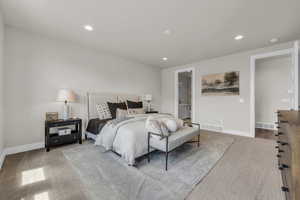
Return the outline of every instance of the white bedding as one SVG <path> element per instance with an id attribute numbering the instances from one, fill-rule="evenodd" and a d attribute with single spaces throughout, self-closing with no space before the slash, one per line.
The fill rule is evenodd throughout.
<path id="1" fill-rule="evenodd" d="M 145 125 L 147 117 L 149 117 L 149 114 L 141 114 L 133 116 L 131 119 L 128 119 L 116 124 L 116 125 L 110 122 L 105 125 L 96 139 L 95 145 L 99 145 L 103 146 L 107 150 L 112 150 L 116 152 L 122 156 L 129 165 L 133 165 L 135 162 L 135 158 L 139 157 L 147 153 L 147 131 Z M 159 115 L 158 113 L 154 115 Z"/>

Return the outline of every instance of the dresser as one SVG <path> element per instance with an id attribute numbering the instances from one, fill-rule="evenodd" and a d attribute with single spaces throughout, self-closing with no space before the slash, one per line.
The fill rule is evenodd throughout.
<path id="1" fill-rule="evenodd" d="M 278 151 L 277 158 L 278 156 L 278 167 L 281 172 L 282 178 L 283 183 L 282 190 L 285 194 L 287 200 L 300 200 L 300 111 L 277 111 L 278 119 L 278 132 L 276 133 L 277 139 L 277 144 L 276 148 Z"/>

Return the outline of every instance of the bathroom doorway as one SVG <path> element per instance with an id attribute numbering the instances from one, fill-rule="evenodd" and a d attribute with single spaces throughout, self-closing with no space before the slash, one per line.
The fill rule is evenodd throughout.
<path id="1" fill-rule="evenodd" d="M 194 118 L 194 70 L 192 67 L 191 69 L 187 69 L 176 71 L 175 76 L 176 74 L 175 80 L 176 78 L 175 87 L 175 97 L 176 95 L 175 102 L 175 113 L 176 117 L 185 121 L 186 122 L 193 122 Z"/>

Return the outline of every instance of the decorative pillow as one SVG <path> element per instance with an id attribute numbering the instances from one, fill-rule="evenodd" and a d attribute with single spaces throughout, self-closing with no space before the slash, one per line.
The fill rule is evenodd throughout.
<path id="1" fill-rule="evenodd" d="M 128 109 L 143 108 L 143 102 L 142 101 L 138 102 L 131 101 L 127 100 L 127 105 Z"/>
<path id="2" fill-rule="evenodd" d="M 181 119 L 176 119 L 177 126 L 177 130 L 183 128 L 184 126 L 184 121 Z"/>
<path id="3" fill-rule="evenodd" d="M 163 122 L 167 127 L 170 133 L 171 132 L 175 132 L 180 129 L 183 128 L 183 124 L 184 124 L 183 120 L 179 119 L 171 118 L 163 118 L 161 119 Z"/>
<path id="4" fill-rule="evenodd" d="M 175 119 L 171 119 L 165 118 L 167 119 L 163 119 L 163 123 L 166 125 L 167 129 L 171 132 L 176 132 L 178 129 L 177 123 Z"/>
<path id="5" fill-rule="evenodd" d="M 164 138 L 165 136 L 169 136 L 169 132 L 165 124 L 151 116 L 147 118 L 146 123 L 146 131 L 158 134 L 160 135 L 151 135 L 153 138 L 160 139 Z"/>
<path id="6" fill-rule="evenodd" d="M 108 107 L 110 111 L 111 115 L 113 119 L 116 118 L 116 114 L 117 108 L 124 109 L 122 110 L 127 110 L 127 107 L 125 102 L 115 103 L 107 102 Z"/>
<path id="7" fill-rule="evenodd" d="M 117 108 L 116 115 L 116 119 L 122 119 L 126 118 L 128 113 L 126 112 L 128 111 L 123 109 Z"/>
<path id="8" fill-rule="evenodd" d="M 133 109 L 128 109 L 127 111 L 129 115 L 141 114 L 145 114 L 145 110 L 142 108 L 137 108 Z"/>
<path id="9" fill-rule="evenodd" d="M 96 107 L 98 113 L 99 119 L 107 119 L 112 118 L 109 108 L 107 103 L 103 103 L 101 104 L 97 104 Z"/>

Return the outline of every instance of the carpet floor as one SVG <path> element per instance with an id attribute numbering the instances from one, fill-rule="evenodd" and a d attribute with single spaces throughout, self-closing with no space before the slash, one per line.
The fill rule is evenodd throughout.
<path id="1" fill-rule="evenodd" d="M 157 151 L 151 153 L 151 161 L 149 164 L 146 158 L 139 159 L 136 167 L 127 166 L 119 156 L 111 152 L 106 152 L 100 147 L 95 146 L 91 144 L 87 144 L 64 150 L 63 153 L 79 176 L 84 186 L 84 190 L 89 199 L 118 200 L 133 200 L 138 199 L 149 200 L 168 199 L 173 200 L 185 199 L 193 189 L 210 171 L 222 157 L 230 145 L 234 142 L 234 138 L 224 135 L 206 134 L 201 137 L 201 144 L 199 148 L 194 144 L 189 143 L 181 146 L 169 154 L 169 167 L 168 171 L 164 171 L 165 159 L 164 154 Z"/>

